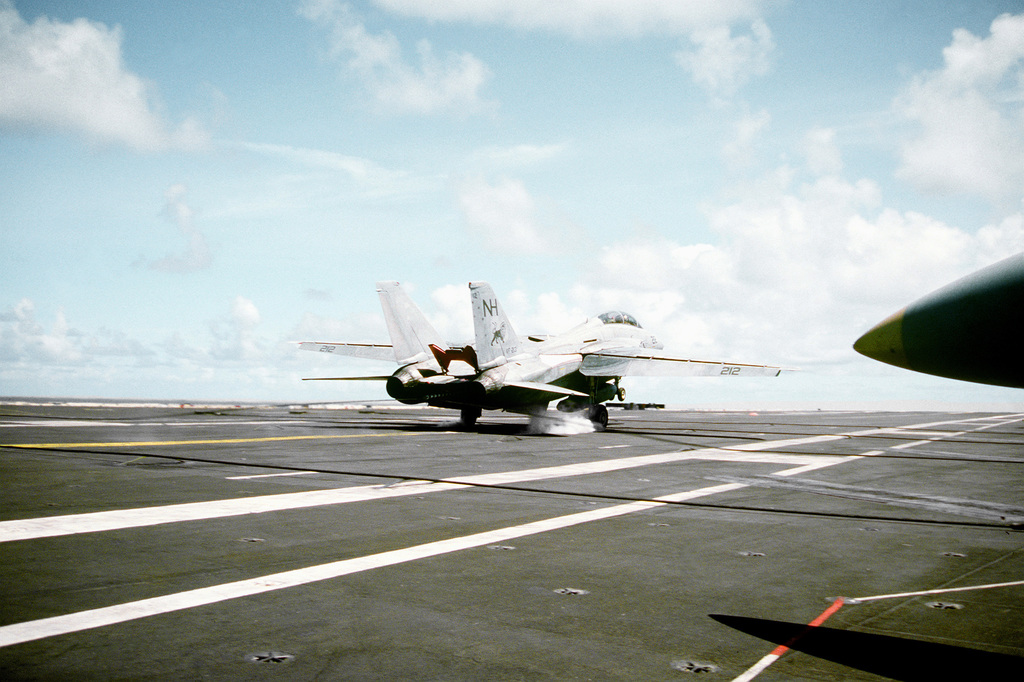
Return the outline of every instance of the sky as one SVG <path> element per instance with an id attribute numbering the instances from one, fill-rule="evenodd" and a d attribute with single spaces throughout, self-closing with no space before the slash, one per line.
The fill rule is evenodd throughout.
<path id="1" fill-rule="evenodd" d="M 374 282 L 400 280 L 444 337 L 455 343 L 473 339 L 467 282 L 491 282 L 520 333 L 558 333 L 608 309 L 626 309 L 681 357 L 799 367 L 775 379 L 626 379 L 627 399 L 691 406 L 954 405 L 1024 409 L 1024 392 L 925 376 L 873 362 L 852 351 L 853 340 L 884 317 L 948 282 L 1024 249 L 1024 2 L 689 0 L 447 0 L 270 0 L 266 2 L 0 1 L 0 395 L 289 402 L 387 398 L 381 383 L 301 382 L 301 377 L 376 374 L 387 366 L 298 352 L 294 340 L 388 342 Z"/>

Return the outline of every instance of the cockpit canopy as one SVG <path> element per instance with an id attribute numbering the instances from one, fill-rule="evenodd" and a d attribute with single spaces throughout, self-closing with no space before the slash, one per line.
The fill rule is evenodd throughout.
<path id="1" fill-rule="evenodd" d="M 597 317 L 605 324 L 626 324 L 640 328 L 641 327 L 635 318 L 630 314 L 619 311 L 610 311 L 601 314 Z"/>

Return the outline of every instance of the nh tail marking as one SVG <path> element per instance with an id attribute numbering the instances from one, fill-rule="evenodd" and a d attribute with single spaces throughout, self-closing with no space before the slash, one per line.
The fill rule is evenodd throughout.
<path id="1" fill-rule="evenodd" d="M 476 347 L 480 369 L 486 369 L 504 364 L 511 358 L 519 354 L 521 349 L 519 339 L 491 287 L 487 282 L 473 282 L 469 284 L 472 300 Z"/>

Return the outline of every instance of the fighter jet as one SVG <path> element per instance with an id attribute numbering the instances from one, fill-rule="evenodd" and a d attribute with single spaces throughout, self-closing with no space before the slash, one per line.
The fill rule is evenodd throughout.
<path id="1" fill-rule="evenodd" d="M 1024 252 L 998 262 L 924 296 L 877 324 L 858 339 L 853 346 L 856 351 L 878 361 L 919 372 L 979 383 L 1024 388 L 1024 355 L 1021 351 L 1020 325 L 1024 308 Z"/>
<path id="2" fill-rule="evenodd" d="M 631 315 L 617 310 L 601 314 L 558 336 L 518 336 L 488 282 L 469 283 L 473 314 L 475 343 L 453 348 L 445 342 L 397 282 L 380 282 L 376 285 L 391 340 L 391 345 L 330 342 L 300 342 L 301 350 L 370 359 L 395 361 L 400 367 L 390 376 L 317 378 L 323 380 L 384 380 L 388 395 L 404 404 L 423 404 L 460 410 L 463 426 L 472 427 L 485 409 L 536 415 L 545 411 L 551 401 L 559 401 L 556 406 L 559 411 L 583 413 L 598 429 L 605 429 L 609 414 L 604 402 L 625 396 L 619 380 L 625 376 L 778 376 L 784 368 L 762 365 L 695 360 L 666 354 L 661 343 Z"/>

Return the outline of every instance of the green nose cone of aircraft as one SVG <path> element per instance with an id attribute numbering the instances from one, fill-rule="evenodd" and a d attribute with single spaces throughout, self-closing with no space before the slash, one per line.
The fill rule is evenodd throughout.
<path id="1" fill-rule="evenodd" d="M 903 343 L 903 320 L 905 308 L 892 315 L 876 325 L 856 341 L 853 346 L 856 351 L 870 358 L 904 368 L 909 369 Z"/>
<path id="2" fill-rule="evenodd" d="M 931 293 L 877 324 L 855 342 L 854 349 L 867 357 L 906 369 L 960 380 L 1011 387 L 1024 388 L 1024 259 L 1022 253 L 992 265 Z"/>

